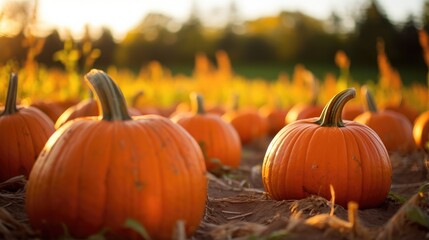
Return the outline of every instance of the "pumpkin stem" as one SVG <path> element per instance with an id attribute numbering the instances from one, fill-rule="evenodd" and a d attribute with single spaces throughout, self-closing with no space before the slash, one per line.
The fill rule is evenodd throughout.
<path id="1" fill-rule="evenodd" d="M 19 111 L 17 107 L 16 101 L 17 97 L 17 92 L 18 78 L 16 74 L 15 73 L 11 73 L 10 75 L 8 88 L 4 110 L 0 115 L 1 116 L 7 115 L 11 115 Z"/>
<path id="2" fill-rule="evenodd" d="M 101 108 L 101 115 L 103 120 L 111 121 L 122 120 L 130 120 L 131 118 L 128 113 L 126 104 L 125 99 L 120 89 L 114 81 L 107 74 L 100 70 L 94 69 L 85 75 L 85 79 L 92 91 L 98 99 L 99 110 Z"/>
<path id="3" fill-rule="evenodd" d="M 366 86 L 362 86 L 361 90 L 364 95 L 366 100 L 367 106 L 368 111 L 375 113 L 378 112 L 378 109 L 374 99 L 373 96 L 369 90 Z"/>
<path id="4" fill-rule="evenodd" d="M 342 111 L 344 106 L 348 101 L 356 96 L 356 90 L 353 88 L 349 88 L 344 90 L 333 97 L 325 106 L 319 119 L 315 122 L 321 126 L 332 127 L 343 127 L 344 125 L 342 118 Z"/>
<path id="5" fill-rule="evenodd" d="M 132 97 L 131 106 L 136 107 L 139 105 L 137 104 L 139 99 L 143 97 L 145 94 L 143 90 L 138 90 L 140 91 L 136 92 L 134 96 Z"/>
<path id="6" fill-rule="evenodd" d="M 190 97 L 191 99 L 192 109 L 195 113 L 200 114 L 204 114 L 206 113 L 204 107 L 204 103 L 202 95 L 197 93 L 191 93 Z"/>

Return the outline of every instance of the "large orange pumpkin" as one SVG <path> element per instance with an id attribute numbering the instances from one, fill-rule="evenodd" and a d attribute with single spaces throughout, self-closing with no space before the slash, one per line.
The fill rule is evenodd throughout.
<path id="1" fill-rule="evenodd" d="M 388 151 L 405 153 L 415 149 L 415 144 L 412 131 L 413 127 L 410 121 L 402 114 L 388 110 L 378 110 L 378 109 L 370 91 L 364 86 L 362 90 L 367 102 L 367 110 L 363 113 L 357 116 L 354 121 L 367 125 L 377 133 L 383 142 Z"/>
<path id="2" fill-rule="evenodd" d="M 38 109 L 30 106 L 26 107 L 22 106 L 17 106 L 16 102 L 18 81 L 17 75 L 11 73 L 4 110 L 0 114 L 0 181 L 4 181 L 12 177 L 20 175 L 28 176 L 38 156 L 46 142 L 55 130 L 53 122 L 48 116 Z"/>
<path id="3" fill-rule="evenodd" d="M 205 112 L 203 101 L 203 95 L 194 93 L 196 94 L 191 94 L 191 99 L 193 107 L 193 112 L 175 115 L 172 120 L 180 125 L 191 134 L 199 144 L 204 154 L 207 170 L 211 170 L 219 168 L 219 163 L 224 166 L 235 168 L 239 166 L 241 158 L 241 146 L 240 137 L 232 125 L 224 120 L 217 114 Z"/>
<path id="4" fill-rule="evenodd" d="M 329 199 L 331 198 L 330 185 L 335 189 L 335 202 L 345 207 L 349 201 L 356 201 L 363 208 L 375 207 L 382 203 L 390 190 L 392 171 L 389 155 L 381 140 L 373 130 L 366 126 L 356 122 L 341 119 L 342 109 L 346 102 L 355 96 L 356 91 L 352 88 L 345 90 L 334 96 L 324 109 L 320 117 L 300 120 L 294 122 L 286 126 L 274 137 L 267 150 L 262 167 L 262 178 L 265 189 L 271 197 L 278 200 L 291 199 L 301 199 L 313 194 Z"/>
<path id="5" fill-rule="evenodd" d="M 73 237 L 84 238 L 99 232 L 103 229 L 107 230 L 107 235 L 115 239 L 137 239 L 139 234 L 123 226 L 125 222 L 130 219 L 137 221 L 147 230 L 152 239 L 171 239 L 178 220 L 184 220 L 187 236 L 191 235 L 198 227 L 204 213 L 207 190 L 206 170 L 203 155 L 196 141 L 182 128 L 167 118 L 155 115 L 139 116 L 131 118 L 128 113 L 122 93 L 113 80 L 102 71 L 93 70 L 84 77 L 97 96 L 102 110 L 101 116 L 76 119 L 67 123 L 54 133 L 45 146 L 32 171 L 28 182 L 26 194 L 26 209 L 32 228 L 40 231 L 45 238 L 62 236 L 65 228 Z"/>

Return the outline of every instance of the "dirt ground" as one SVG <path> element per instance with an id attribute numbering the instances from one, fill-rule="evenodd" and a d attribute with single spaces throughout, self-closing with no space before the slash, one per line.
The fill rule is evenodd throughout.
<path id="1" fill-rule="evenodd" d="M 244 147 L 241 165 L 239 169 L 214 174 L 209 172 L 208 194 L 205 215 L 198 230 L 190 239 L 265 239 L 269 240 L 280 239 L 408 239 L 429 239 L 429 193 L 427 188 L 423 193 L 417 194 L 420 187 L 429 181 L 427 171 L 427 154 L 421 151 L 416 151 L 407 155 L 391 154 L 391 159 L 394 172 L 391 193 L 382 205 L 377 208 L 363 210 L 359 210 L 352 206 L 347 209 L 332 203 L 322 198 L 315 196 L 300 200 L 280 201 L 272 200 L 264 191 L 261 180 L 260 168 L 269 140 L 253 145 Z M 18 177 L 4 183 L 0 183 L 0 239 L 38 239 L 37 234 L 29 227 L 24 208 L 25 179 Z"/>

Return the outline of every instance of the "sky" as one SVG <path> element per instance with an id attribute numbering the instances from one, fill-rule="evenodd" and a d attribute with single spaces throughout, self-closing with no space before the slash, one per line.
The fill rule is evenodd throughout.
<path id="1" fill-rule="evenodd" d="M 55 28 L 60 29 L 67 28 L 75 37 L 79 37 L 83 32 L 84 27 L 87 23 L 92 28 L 96 29 L 104 26 L 110 28 L 117 39 L 121 39 L 129 30 L 137 25 L 148 13 L 153 12 L 162 13 L 184 22 L 188 17 L 194 3 L 200 16 L 206 19 L 207 24 L 215 25 L 225 22 L 226 13 L 232 0 L 39 0 L 39 20 L 43 27 L 47 29 Z M 255 19 L 264 16 L 277 15 L 281 10 L 293 11 L 297 10 L 320 19 L 327 19 L 333 10 L 346 20 L 351 19 L 351 15 L 356 13 L 369 0 L 234 0 L 241 18 L 247 20 Z M 424 0 L 377 0 L 388 16 L 393 22 L 403 22 L 410 13 L 420 17 Z M 1 7 L 7 0 L 0 0 Z"/>

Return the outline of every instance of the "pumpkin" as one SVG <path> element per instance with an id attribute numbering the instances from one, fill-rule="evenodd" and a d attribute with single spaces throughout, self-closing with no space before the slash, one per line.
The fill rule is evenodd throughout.
<path id="1" fill-rule="evenodd" d="M 57 129 L 69 121 L 80 117 L 91 116 L 96 116 L 100 113 L 99 112 L 96 100 L 92 99 L 94 98 L 90 98 L 81 101 L 78 103 L 68 108 L 60 115 L 55 123 L 55 128 Z"/>
<path id="2" fill-rule="evenodd" d="M 415 149 L 415 144 L 412 131 L 413 127 L 409 120 L 403 114 L 388 110 L 378 110 L 377 106 L 370 91 L 363 85 L 362 90 L 367 103 L 367 110 L 363 113 L 357 116 L 354 121 L 367 125 L 377 133 L 383 142 L 388 151 L 404 153 L 409 152 Z"/>
<path id="3" fill-rule="evenodd" d="M 310 118 L 320 116 L 321 113 L 324 107 L 315 103 L 307 104 L 303 103 L 299 103 L 294 105 L 289 109 L 289 110 L 285 117 L 284 122 L 285 120 L 285 124 L 288 124 L 301 119 Z"/>
<path id="4" fill-rule="evenodd" d="M 31 103 L 31 106 L 37 108 L 43 112 L 54 122 L 55 122 L 62 113 L 64 111 L 56 102 L 50 101 L 39 101 Z"/>
<path id="5" fill-rule="evenodd" d="M 233 168 L 239 167 L 241 156 L 241 146 L 240 137 L 232 125 L 221 118 L 218 114 L 210 113 L 206 113 L 203 102 L 203 96 L 200 94 L 194 93 L 190 95 L 193 108 L 193 112 L 186 114 L 179 114 L 172 118 L 172 120 L 182 126 L 199 144 L 204 154 L 207 170 L 214 170 L 220 167 L 219 164 Z"/>
<path id="6" fill-rule="evenodd" d="M 26 211 L 33 229 L 40 231 L 43 237 L 56 238 L 62 235 L 65 228 L 72 237 L 85 238 L 102 230 L 107 230 L 107 235 L 115 239 L 137 239 L 139 234 L 123 226 L 127 220 L 134 220 L 142 225 L 153 239 L 171 239 L 177 222 L 182 219 L 185 223 L 186 235 L 191 235 L 198 227 L 204 213 L 207 190 L 206 170 L 203 155 L 197 143 L 184 129 L 167 118 L 155 115 L 130 117 L 121 90 L 109 76 L 100 70 L 91 70 L 84 78 L 98 97 L 102 116 L 81 118 L 68 122 L 57 130 L 47 142 L 30 175 L 26 193 Z"/>
<path id="7" fill-rule="evenodd" d="M 429 111 L 426 111 L 422 113 L 417 117 L 413 126 L 413 138 L 415 142 L 418 147 L 427 151 L 429 150 L 428 146 L 429 136 Z"/>
<path id="8" fill-rule="evenodd" d="M 404 99 L 402 97 L 400 103 L 396 105 L 390 104 L 385 106 L 384 109 L 387 110 L 396 112 L 404 115 L 410 122 L 413 125 L 416 119 L 419 115 L 419 112 L 414 108 L 405 103 Z"/>
<path id="9" fill-rule="evenodd" d="M 392 171 L 389 155 L 381 140 L 373 130 L 362 124 L 355 122 L 341 119 L 342 110 L 347 101 L 354 97 L 356 93 L 355 88 L 349 88 L 337 94 L 328 102 L 319 118 L 313 118 L 298 120 L 284 127 L 272 140 L 265 154 L 262 167 L 262 179 L 265 189 L 272 198 L 277 200 L 300 199 L 313 195 L 318 195 L 327 199 L 331 199 L 330 186 L 331 184 L 335 192 L 335 202 L 345 207 L 349 201 L 356 201 L 361 208 L 368 208 L 380 205 L 384 200 L 390 190 Z"/>
<path id="10" fill-rule="evenodd" d="M 238 108 L 238 95 L 234 99 L 233 107 L 222 115 L 222 118 L 233 126 L 237 132 L 243 145 L 247 145 L 257 143 L 257 144 L 261 143 L 262 144 L 268 134 L 268 120 L 259 113 L 257 109 L 249 107 Z"/>
<path id="11" fill-rule="evenodd" d="M 22 106 L 17 106 L 16 101 L 17 96 L 18 78 L 16 74 L 11 74 L 6 98 L 6 102 L 3 110 L 0 114 L 0 139 L 0 181 L 2 182 L 12 177 L 20 175 L 28 177 L 33 165 L 42 149 L 49 138 L 53 134 L 55 130 L 53 122 L 48 116 L 38 109 L 30 106 L 26 107 Z"/>
<path id="12" fill-rule="evenodd" d="M 260 114 L 265 118 L 267 119 L 268 123 L 268 135 L 273 136 L 279 132 L 285 125 L 285 118 L 290 108 L 286 108 L 278 106 L 266 105 L 265 105 L 260 108 L 259 109 Z"/>
<path id="13" fill-rule="evenodd" d="M 342 115 L 342 119 L 347 120 L 354 120 L 356 117 L 364 112 L 365 112 L 365 110 L 363 106 L 359 105 L 346 105 L 343 110 Z"/>

